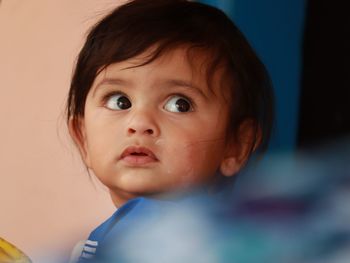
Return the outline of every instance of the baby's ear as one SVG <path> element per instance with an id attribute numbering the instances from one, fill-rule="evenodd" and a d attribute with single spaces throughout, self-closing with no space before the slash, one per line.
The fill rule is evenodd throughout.
<path id="1" fill-rule="evenodd" d="M 70 135 L 78 149 L 80 153 L 81 157 L 83 161 L 87 167 L 90 167 L 90 163 L 89 156 L 87 150 L 87 146 L 85 130 L 84 122 L 81 118 L 77 119 L 70 118 L 68 125 L 68 128 Z"/>
<path id="2" fill-rule="evenodd" d="M 249 156 L 249 154 L 255 150 L 259 144 L 261 139 L 261 133 L 256 124 L 253 120 L 248 119 L 248 120 L 243 121 L 239 127 L 238 132 L 229 142 L 226 149 L 226 154 L 224 158 L 221 163 L 220 168 L 221 173 L 225 176 L 232 176 L 239 172 L 239 171 L 245 164 Z"/>

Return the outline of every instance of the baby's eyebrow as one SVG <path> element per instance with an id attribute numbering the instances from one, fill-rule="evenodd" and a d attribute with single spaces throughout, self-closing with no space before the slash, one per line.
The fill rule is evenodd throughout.
<path id="1" fill-rule="evenodd" d="M 194 90 L 205 98 L 209 98 L 208 97 L 203 91 L 200 87 L 198 87 L 193 83 L 190 81 L 179 79 L 168 79 L 161 81 L 161 86 L 163 86 L 167 88 L 178 87 L 183 87 L 188 88 Z M 116 85 L 131 86 L 133 81 L 129 81 L 125 79 L 115 78 L 103 78 L 96 86 L 93 91 L 92 96 L 94 97 L 97 90 L 102 86 L 107 84 L 108 85 Z"/>
<path id="2" fill-rule="evenodd" d="M 172 87 L 184 87 L 188 88 L 193 89 L 199 93 L 206 98 L 208 97 L 206 95 L 200 87 L 198 87 L 194 84 L 192 82 L 180 79 L 169 79 L 164 82 L 165 86 Z"/>

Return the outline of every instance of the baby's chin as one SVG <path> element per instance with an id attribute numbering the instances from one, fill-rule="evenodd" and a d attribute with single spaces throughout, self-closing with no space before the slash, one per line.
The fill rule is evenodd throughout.
<path id="1" fill-rule="evenodd" d="M 121 206 L 130 200 L 135 198 L 142 197 L 146 197 L 158 199 L 162 199 L 164 195 L 168 193 L 176 190 L 169 189 L 165 189 L 154 187 L 150 187 L 146 188 L 145 185 L 143 185 L 139 187 L 135 184 L 130 187 L 119 188 L 115 187 L 109 187 L 109 190 L 112 200 L 116 207 L 120 207 Z"/>
<path id="2" fill-rule="evenodd" d="M 145 187 L 145 184 L 139 186 L 134 184 L 131 186 L 124 189 L 118 188 L 110 188 L 110 193 L 112 200 L 116 207 L 120 207 L 121 206 L 132 199 L 140 197 L 153 198 L 151 199 L 167 200 L 171 201 L 180 197 L 196 191 L 197 189 L 201 189 L 205 188 L 208 184 L 196 184 L 192 183 L 169 185 L 165 186 L 167 187 L 162 186 L 162 187 L 155 185 L 153 186 Z"/>

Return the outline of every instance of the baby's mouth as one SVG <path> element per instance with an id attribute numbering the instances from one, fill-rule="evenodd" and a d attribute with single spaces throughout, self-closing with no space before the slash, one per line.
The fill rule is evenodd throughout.
<path id="1" fill-rule="evenodd" d="M 131 155 L 140 156 L 149 156 L 145 153 L 140 153 L 134 152 L 132 153 L 131 154 Z"/>
<path id="2" fill-rule="evenodd" d="M 126 148 L 121 155 L 120 160 L 122 160 L 132 165 L 142 165 L 150 163 L 156 162 L 159 160 L 158 159 L 152 151 L 144 147 L 132 146 Z"/>

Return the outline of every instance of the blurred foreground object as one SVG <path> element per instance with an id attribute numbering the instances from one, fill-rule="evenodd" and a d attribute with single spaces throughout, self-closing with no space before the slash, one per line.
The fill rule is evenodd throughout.
<path id="1" fill-rule="evenodd" d="M 149 198 L 140 198 L 132 200 L 127 207 L 119 208 L 111 218 L 98 228 L 99 235 L 98 239 L 91 238 L 84 248 L 83 253 L 86 257 L 78 262 L 129 263 L 139 262 L 146 263 L 166 262 L 171 263 L 190 263 L 195 262 L 210 263 L 350 263 L 350 141 L 342 141 L 337 144 L 306 152 L 281 154 L 270 156 L 256 167 L 247 170 L 234 185 L 234 189 L 226 188 L 219 192 L 208 195 L 204 190 L 173 200 L 157 200 Z M 91 242 L 98 243 L 98 247 L 91 248 Z"/>
<path id="2" fill-rule="evenodd" d="M 16 263 L 30 263 L 31 261 L 26 255 L 12 244 L 1 238 L 0 239 L 0 263 L 11 263 L 15 262 Z"/>

